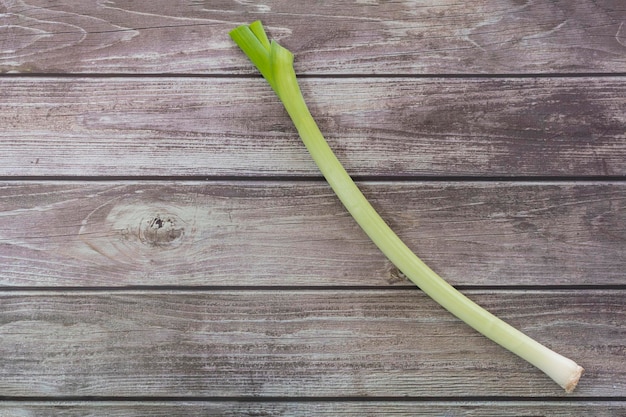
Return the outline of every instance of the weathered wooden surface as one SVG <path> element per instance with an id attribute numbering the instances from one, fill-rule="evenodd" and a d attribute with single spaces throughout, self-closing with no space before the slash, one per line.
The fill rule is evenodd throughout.
<path id="1" fill-rule="evenodd" d="M 364 402 L 344 401 L 308 401 L 278 402 L 193 400 L 195 401 L 175 401 L 143 402 L 119 401 L 79 402 L 63 401 L 51 403 L 31 402 L 12 402 L 0 403 L 0 411 L 12 416 L 45 417 L 52 415 L 60 417 L 93 417 L 105 415 L 109 417 L 127 417 L 140 415 L 153 417 L 196 416 L 255 417 L 261 415 L 293 417 L 304 417 L 314 415 L 322 415 L 346 417 L 372 417 L 381 416 L 404 417 L 458 416 L 477 417 L 535 417 L 540 416 L 561 417 L 580 416 L 611 417 L 622 416 L 626 406 L 625 402 L 577 401 L 560 401 L 551 403 L 526 401 L 506 401 L 502 402 L 480 401 L 371 401 Z"/>
<path id="2" fill-rule="evenodd" d="M 0 285 L 36 286 L 98 286 L 151 285 L 237 286 L 263 285 L 298 286 L 342 285 L 367 286 L 409 285 L 361 231 L 324 182 L 253 181 L 191 182 L 42 182 L 6 183 L 0 187 L 0 257 L 3 266 L 0 272 Z M 427 263 L 456 285 L 470 286 L 549 285 L 623 285 L 626 266 L 626 185 L 620 182 L 559 183 L 423 182 L 359 183 L 381 215 Z"/>
<path id="3" fill-rule="evenodd" d="M 377 0 L 320 2 L 266 1 L 262 2 L 178 1 L 161 0 L 146 2 L 123 0 L 112 2 L 19 0 L 2 2 L 2 21 L 0 70 L 7 71 L 46 73 L 80 72 L 85 73 L 252 73 L 245 59 L 229 42 L 228 31 L 237 25 L 262 18 L 272 35 L 291 49 L 298 51 L 298 71 L 329 74 L 527 73 L 626 72 L 626 11 L 621 0 L 566 0 L 539 2 L 527 0 L 419 1 L 386 2 Z"/>
<path id="4" fill-rule="evenodd" d="M 425 79 L 303 79 L 304 93 L 327 139 L 352 175 L 363 176 L 555 176 L 626 176 L 626 84 L 622 77 L 588 78 Z M 234 176 L 319 175 L 286 114 L 263 79 L 204 78 L 35 78 L 11 78 L 0 81 L 5 108 L 0 113 L 0 176 L 100 175 L 117 176 L 155 175 Z"/>
<path id="5" fill-rule="evenodd" d="M 427 397 L 483 396 L 552 397 L 561 395 L 561 389 L 534 368 L 459 322 L 416 289 L 339 291 L 335 290 L 298 291 L 272 290 L 141 292 L 25 292 L 5 293 L 0 298 L 1 328 L 0 355 L 3 359 L 0 392 L 8 396 L 111 396 L 132 397 L 185 396 L 230 397 L 243 396 L 264 397 Z M 496 294 L 469 290 L 468 296 L 517 327 L 579 361 L 586 369 L 585 379 L 571 398 L 622 396 L 626 387 L 626 363 L 623 359 L 626 330 L 626 299 L 621 291 L 500 291 Z"/>
<path id="6" fill-rule="evenodd" d="M 626 267 L 626 8 L 621 0 L 529 1 L 523 0 L 290 2 L 13 0 L 0 2 L 0 289 L 0 416 L 271 415 L 626 416 Z M 539 371 L 470 330 L 409 285 L 364 236 L 321 179 L 279 103 L 226 33 L 235 26 L 261 18 L 272 36 L 296 53 L 296 66 L 307 101 L 337 154 L 390 225 L 435 269 L 477 301 L 546 344 L 580 362 L 587 370 L 576 393 L 568 396 Z"/>

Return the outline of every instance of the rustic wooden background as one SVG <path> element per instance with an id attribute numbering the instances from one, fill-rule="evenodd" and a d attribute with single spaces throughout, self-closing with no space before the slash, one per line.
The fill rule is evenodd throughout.
<path id="1" fill-rule="evenodd" d="M 622 0 L 331 1 L 327 2 L 190 0 L 168 1 L 1 0 L 0 17 L 0 416 L 167 416 L 218 415 L 449 416 L 626 416 L 626 3 Z M 321 179 L 278 100 L 226 34 L 234 26 L 262 18 L 271 36 L 296 53 L 296 66 L 307 101 L 332 147 L 378 210 L 423 259 L 466 294 L 527 333 L 587 368 L 576 393 L 567 395 L 539 371 L 470 330 L 412 287 L 366 238 Z"/>

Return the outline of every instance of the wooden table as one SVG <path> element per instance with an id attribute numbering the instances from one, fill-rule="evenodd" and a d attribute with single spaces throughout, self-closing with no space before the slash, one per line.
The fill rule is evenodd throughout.
<path id="1" fill-rule="evenodd" d="M 626 6 L 622 0 L 524 1 L 520 0 L 293 2 L 23 0 L 0 4 L 0 343 L 0 416 L 187 416 L 194 415 L 373 416 L 626 416 Z M 230 28 L 262 18 L 271 36 L 296 53 L 296 67 L 305 97 L 333 149 L 384 218 L 429 265 L 467 295 L 533 337 L 583 365 L 587 370 L 577 390 L 569 396 L 538 370 L 474 332 L 410 285 L 367 239 L 323 181 L 278 100 L 227 35 Z"/>

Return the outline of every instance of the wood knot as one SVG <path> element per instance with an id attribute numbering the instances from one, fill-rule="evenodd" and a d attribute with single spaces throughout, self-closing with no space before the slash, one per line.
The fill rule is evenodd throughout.
<path id="1" fill-rule="evenodd" d="M 400 271 L 397 267 L 387 260 L 386 262 L 387 273 L 386 278 L 387 282 L 392 285 L 395 284 L 411 282 L 406 276 L 406 275 Z"/>
<path id="2" fill-rule="evenodd" d="M 139 239 L 145 244 L 152 246 L 162 246 L 171 244 L 180 239 L 181 239 L 184 234 L 184 228 L 182 225 L 182 221 L 176 216 L 172 214 L 164 215 L 157 214 L 157 215 L 142 219 L 139 228 Z"/>
<path id="3" fill-rule="evenodd" d="M 154 268 L 167 267 L 180 262 L 181 257 L 194 256 L 189 253 L 197 239 L 198 229 L 211 230 L 211 223 L 214 219 L 207 213 L 198 225 L 197 215 L 198 211 L 196 205 L 165 203 L 150 193 L 151 189 L 141 190 L 141 192 L 127 193 L 121 198 L 113 198 L 106 204 L 101 204 L 84 220 L 80 230 L 81 240 L 85 242 L 85 249 L 90 253 L 95 252 L 118 264 L 126 264 L 129 270 L 135 271 L 143 269 L 146 274 Z M 154 194 L 160 193 L 162 189 L 155 189 Z"/>

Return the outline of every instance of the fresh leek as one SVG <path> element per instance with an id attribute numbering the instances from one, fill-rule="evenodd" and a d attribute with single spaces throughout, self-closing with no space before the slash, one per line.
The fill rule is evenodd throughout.
<path id="1" fill-rule="evenodd" d="M 576 363 L 544 346 L 485 310 L 455 289 L 432 270 L 407 247 L 373 208 L 352 180 L 327 143 L 308 109 L 300 90 L 293 67 L 293 54 L 275 41 L 270 41 L 261 23 L 257 21 L 247 25 L 240 26 L 229 32 L 232 38 L 257 68 L 273 89 L 285 107 L 305 145 L 321 172 L 343 204 L 360 226 L 377 246 L 406 277 L 447 310 L 476 330 L 505 348 L 518 355 L 544 372 L 568 392 L 573 391 L 584 369 Z"/>

